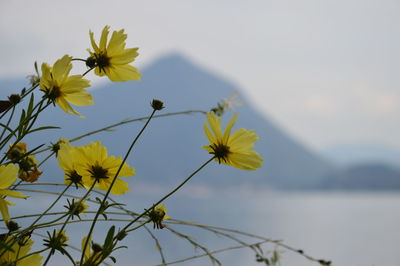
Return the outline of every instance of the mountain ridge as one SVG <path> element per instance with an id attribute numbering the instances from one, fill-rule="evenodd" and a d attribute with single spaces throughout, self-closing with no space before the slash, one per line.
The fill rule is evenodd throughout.
<path id="1" fill-rule="evenodd" d="M 255 144 L 255 149 L 265 159 L 263 168 L 250 172 L 236 169 L 215 163 L 208 166 L 201 174 L 201 178 L 195 178 L 193 182 L 222 186 L 250 183 L 285 189 L 311 188 L 333 170 L 333 166 L 298 142 L 269 120 L 267 116 L 261 114 L 250 105 L 240 88 L 210 72 L 178 54 L 163 56 L 143 69 L 143 79 L 139 82 L 111 83 L 105 84 L 91 91 L 94 96 L 96 105 L 79 108 L 79 112 L 86 116 L 86 119 L 79 119 L 64 113 L 56 107 L 50 112 L 45 112 L 40 121 L 43 125 L 55 124 L 63 127 L 63 134 L 58 137 L 72 138 L 91 129 L 96 129 L 129 117 L 139 117 L 149 115 L 151 111 L 149 104 L 153 98 L 164 100 L 166 107 L 162 112 L 170 112 L 195 109 L 210 110 L 220 100 L 227 97 L 234 91 L 239 92 L 239 97 L 245 104 L 237 109 L 239 116 L 236 128 L 242 127 L 255 130 L 261 139 Z M 137 169 L 137 178 L 165 183 L 170 183 L 189 174 L 209 158 L 209 154 L 200 146 L 208 144 L 202 129 L 205 118 L 198 114 L 152 120 L 128 162 Z M 106 131 L 78 143 L 82 144 L 100 138 L 113 155 L 123 155 L 132 136 L 141 128 L 141 122 L 121 127 L 111 134 Z M 55 141 L 54 131 L 41 134 L 50 141 Z M 222 119 L 226 123 L 233 113 L 229 112 Z M 33 142 L 40 143 L 39 137 L 36 135 L 31 137 Z M 58 170 L 53 164 L 51 172 Z"/>

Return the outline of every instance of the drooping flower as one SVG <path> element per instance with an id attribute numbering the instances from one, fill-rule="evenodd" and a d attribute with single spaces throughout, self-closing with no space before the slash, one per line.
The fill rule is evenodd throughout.
<path id="1" fill-rule="evenodd" d="M 109 26 L 105 26 L 102 31 L 99 45 L 97 45 L 94 39 L 94 35 L 92 31 L 90 31 L 90 37 L 93 53 L 89 48 L 88 51 L 91 55 L 86 62 L 89 67 L 95 67 L 95 74 L 99 76 L 107 75 L 111 81 L 120 81 L 139 80 L 142 74 L 138 72 L 136 68 L 128 64 L 133 62 L 138 55 L 137 48 L 125 48 L 125 41 L 127 36 L 124 32 L 124 28 L 118 31 L 114 31 L 109 41 L 108 42 Z"/>
<path id="2" fill-rule="evenodd" d="M 89 144 L 78 148 L 79 150 L 75 158 L 77 173 L 82 176 L 82 182 L 85 187 L 88 188 L 92 186 L 95 181 L 96 183 L 95 188 L 107 191 L 120 166 L 123 161 L 121 157 L 108 156 L 107 149 L 99 142 L 92 142 Z M 111 194 L 118 195 L 124 194 L 130 190 L 127 183 L 119 178 L 117 178 L 111 190 Z M 127 177 L 134 176 L 135 172 L 127 163 L 124 163 L 117 177 Z"/>
<path id="3" fill-rule="evenodd" d="M 0 211 L 2 215 L 4 221 L 6 221 L 6 222 L 10 220 L 10 216 L 8 210 L 8 205 L 16 205 L 4 199 L 6 198 L 4 197 L 24 198 L 28 198 L 20 192 L 19 192 L 11 190 L 7 190 L 7 188 L 11 186 L 15 181 L 17 179 L 18 175 L 19 168 L 15 165 L 13 164 L 9 164 L 7 165 L 1 165 L 0 168 Z"/>
<path id="4" fill-rule="evenodd" d="M 247 170 L 254 170 L 261 167 L 263 160 L 258 153 L 253 150 L 254 144 L 258 139 L 258 137 L 254 132 L 254 130 L 248 130 L 241 128 L 231 134 L 231 130 L 234 125 L 238 115 L 234 115 L 228 124 L 223 135 L 221 129 L 221 118 L 216 116 L 213 112 L 207 114 L 207 121 L 204 125 L 204 130 L 210 144 L 202 147 L 215 157 L 215 161 L 232 166 L 236 168 Z"/>
<path id="5" fill-rule="evenodd" d="M 167 213 L 167 209 L 165 208 L 164 204 L 160 204 L 162 205 L 156 205 L 149 213 L 149 217 L 153 223 L 154 227 L 155 228 L 159 229 L 163 229 L 164 227 L 164 225 L 162 223 L 162 221 L 167 219 L 171 217 L 166 214 Z"/>
<path id="6" fill-rule="evenodd" d="M 45 97 L 57 104 L 68 114 L 75 114 L 81 117 L 71 106 L 70 103 L 79 106 L 93 105 L 93 96 L 84 89 L 90 86 L 90 81 L 82 77 L 82 75 L 69 75 L 72 68 L 71 56 L 66 55 L 56 61 L 52 68 L 47 63 L 43 63 L 41 68 L 42 70 L 42 76 L 40 80 L 40 89 L 45 93 Z"/>
<path id="7" fill-rule="evenodd" d="M 10 248 L 12 250 L 7 250 L 0 258 L 0 265 L 26 266 L 40 266 L 43 257 L 39 254 L 33 254 L 27 257 L 16 262 L 14 261 L 19 258 L 23 257 L 29 253 L 34 242 L 31 238 L 24 241 L 17 241 L 13 240 L 10 236 L 0 240 L 1 244 L 7 245 L 5 243 L 14 243 Z"/>

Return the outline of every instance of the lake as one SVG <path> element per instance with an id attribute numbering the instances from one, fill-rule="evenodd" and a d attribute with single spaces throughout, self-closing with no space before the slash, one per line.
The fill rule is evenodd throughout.
<path id="1" fill-rule="evenodd" d="M 246 187 L 217 190 L 189 185 L 165 202 L 170 216 L 177 219 L 210 225 L 227 227 L 260 235 L 270 238 L 283 240 L 285 244 L 304 251 L 311 256 L 332 261 L 335 266 L 400 266 L 399 244 L 400 240 L 400 194 L 396 193 L 304 192 L 280 192 Z M 160 257 L 153 240 L 143 228 L 127 236 L 122 244 L 129 246 L 128 250 L 121 250 L 114 254 L 118 261 L 117 265 L 154 265 L 160 263 Z M 168 262 L 190 255 L 203 253 L 200 249 L 195 250 L 187 241 L 177 237 L 167 230 L 152 230 L 153 234 L 158 238 Z M 158 196 L 168 192 L 166 188 L 141 184 L 136 186 L 125 199 L 129 199 L 127 203 L 132 210 L 140 211 L 149 206 Z M 194 236 L 194 240 L 213 250 L 237 245 L 232 241 L 212 233 L 182 225 L 171 225 L 172 228 L 182 233 Z M 247 248 L 246 250 L 235 250 L 215 255 L 226 266 L 264 265 L 255 261 L 254 254 Z M 298 254 L 283 250 L 281 265 L 292 266 L 306 266 L 319 265 L 305 259 Z M 71 242 L 79 247 L 83 226 L 70 226 L 68 233 L 71 239 L 78 236 L 78 241 Z M 190 266 L 211 265 L 207 257 L 180 264 Z M 94 241 L 102 242 L 107 226 L 99 226 Z M 54 258 L 53 262 L 59 265 L 70 265 Z M 264 250 L 273 249 L 274 245 L 268 244 Z M 249 243 L 249 238 L 243 238 Z M 41 203 L 46 201 L 43 197 Z"/>

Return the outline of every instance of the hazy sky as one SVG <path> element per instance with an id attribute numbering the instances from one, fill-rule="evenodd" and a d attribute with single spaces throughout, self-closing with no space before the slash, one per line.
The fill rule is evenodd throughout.
<path id="1" fill-rule="evenodd" d="M 104 25 L 111 25 L 112 29 L 124 28 L 128 34 L 128 47 L 140 47 L 139 66 L 144 66 L 162 54 L 174 51 L 180 51 L 198 63 L 237 83 L 253 101 L 257 108 L 265 112 L 293 135 L 317 150 L 338 143 L 371 142 L 400 147 L 400 26 L 400 1 L 396 0 L 289 0 L 223 0 L 101 1 L 97 0 L 73 1 L 36 0 L 32 1 L 0 1 L 0 77 L 27 75 L 32 69 L 32 64 L 35 60 L 53 62 L 66 53 L 79 57 L 87 57 L 86 50 L 89 46 L 88 29 L 92 29 L 98 37 Z"/>

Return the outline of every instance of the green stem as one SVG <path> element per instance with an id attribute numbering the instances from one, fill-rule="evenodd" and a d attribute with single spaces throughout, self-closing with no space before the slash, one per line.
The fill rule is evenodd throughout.
<path id="1" fill-rule="evenodd" d="M 91 225 L 87 238 L 83 247 L 82 253 L 80 261 L 80 265 L 82 265 L 85 252 L 86 248 L 87 248 L 88 242 L 94 229 L 96 222 L 100 214 L 101 208 L 105 203 L 117 178 L 130 153 L 137 141 L 148 125 L 157 110 L 155 109 L 154 108 L 150 116 L 140 131 L 131 144 L 125 156 L 116 173 L 107 191 L 105 196 L 104 196 L 100 206 Z"/>
<path id="2" fill-rule="evenodd" d="M 14 261 L 13 262 L 14 264 L 11 265 L 17 265 L 17 263 L 15 262 L 17 262 L 26 258 L 35 254 L 39 254 L 49 249 L 48 247 L 46 248 L 45 248 L 41 250 L 30 253 L 18 258 Z"/>
<path id="3" fill-rule="evenodd" d="M 38 164 L 39 169 L 40 167 L 40 166 L 53 156 L 55 153 L 56 152 L 53 152 L 51 153 L 44 159 Z"/>
<path id="4" fill-rule="evenodd" d="M 48 102 L 42 109 L 42 106 L 44 99 L 43 99 L 33 108 L 32 113 L 39 106 L 39 110 L 35 113 L 35 115 L 27 117 L 27 118 L 18 125 L 18 127 L 3 140 L 0 143 L 0 149 L 4 149 L 4 146 L 19 129 L 25 127 L 26 125 L 24 124 L 28 124 L 33 118 L 33 120 L 31 124 L 27 126 L 27 128 L 26 132 L 28 132 L 31 127 L 32 127 L 38 116 L 40 112 L 41 112 L 50 105 L 49 104 Z M 25 135 L 21 135 L 16 138 L 16 140 L 10 148 L 10 150 L 19 142 L 25 137 Z M 5 154 L 1 160 L 0 159 L 0 164 L 4 162 L 4 161 L 7 157 L 7 153 L 5 153 Z"/>
<path id="5" fill-rule="evenodd" d="M 6 124 L 6 127 L 4 127 L 2 132 L 0 136 L 0 140 L 2 139 L 5 133 L 5 132 L 9 126 L 13 116 L 15 112 L 15 105 L 12 106 L 12 111 L 8 120 Z"/>
<path id="6" fill-rule="evenodd" d="M 128 230 L 126 230 L 126 232 L 130 232 L 136 230 L 150 222 L 151 222 L 151 219 L 150 219 L 145 222 L 135 227 Z"/>
<path id="7" fill-rule="evenodd" d="M 78 202 L 75 207 L 69 214 L 67 218 L 64 222 L 60 230 L 60 232 L 62 232 L 73 215 L 73 214 L 78 207 L 81 202 L 86 199 L 86 198 L 90 193 L 93 189 L 96 183 L 96 181 L 95 180 L 89 189 L 85 194 Z M 54 248 L 52 248 L 48 255 L 44 264 L 42 265 L 45 266 L 46 266 L 49 260 L 52 255 Z M 60 238 L 61 236 L 61 234 L 59 234 L 58 233 L 57 238 Z"/>
<path id="8" fill-rule="evenodd" d="M 92 70 L 95 69 L 93 68 L 95 67 L 91 68 L 86 71 L 82 74 L 82 78 L 83 77 L 87 74 Z"/>
<path id="9" fill-rule="evenodd" d="M 43 212 L 41 216 L 40 216 L 29 226 L 27 230 L 29 230 L 29 228 L 35 225 L 42 217 L 48 213 L 49 210 L 53 208 L 56 203 L 57 203 L 67 190 L 68 190 L 72 183 L 69 184 L 69 185 L 65 187 L 65 188 L 59 195 L 55 201 Z"/>
<path id="10" fill-rule="evenodd" d="M 127 230 L 129 227 L 130 226 L 138 220 L 149 212 L 153 208 L 161 203 L 173 194 L 189 181 L 191 178 L 201 170 L 215 158 L 216 157 L 213 157 L 211 158 L 200 166 L 200 167 L 191 174 L 182 182 L 170 192 L 158 201 L 145 211 L 139 215 L 124 227 L 122 230 L 123 231 Z"/>
<path id="11" fill-rule="evenodd" d="M 26 94 L 21 95 L 21 101 L 19 102 L 22 102 L 22 98 L 23 99 L 35 89 L 40 85 L 38 84 L 36 84 L 30 88 L 27 92 L 24 93 Z M 10 106 L 9 108 L 0 115 L 0 119 L 2 119 L 8 112 L 12 107 Z"/>

